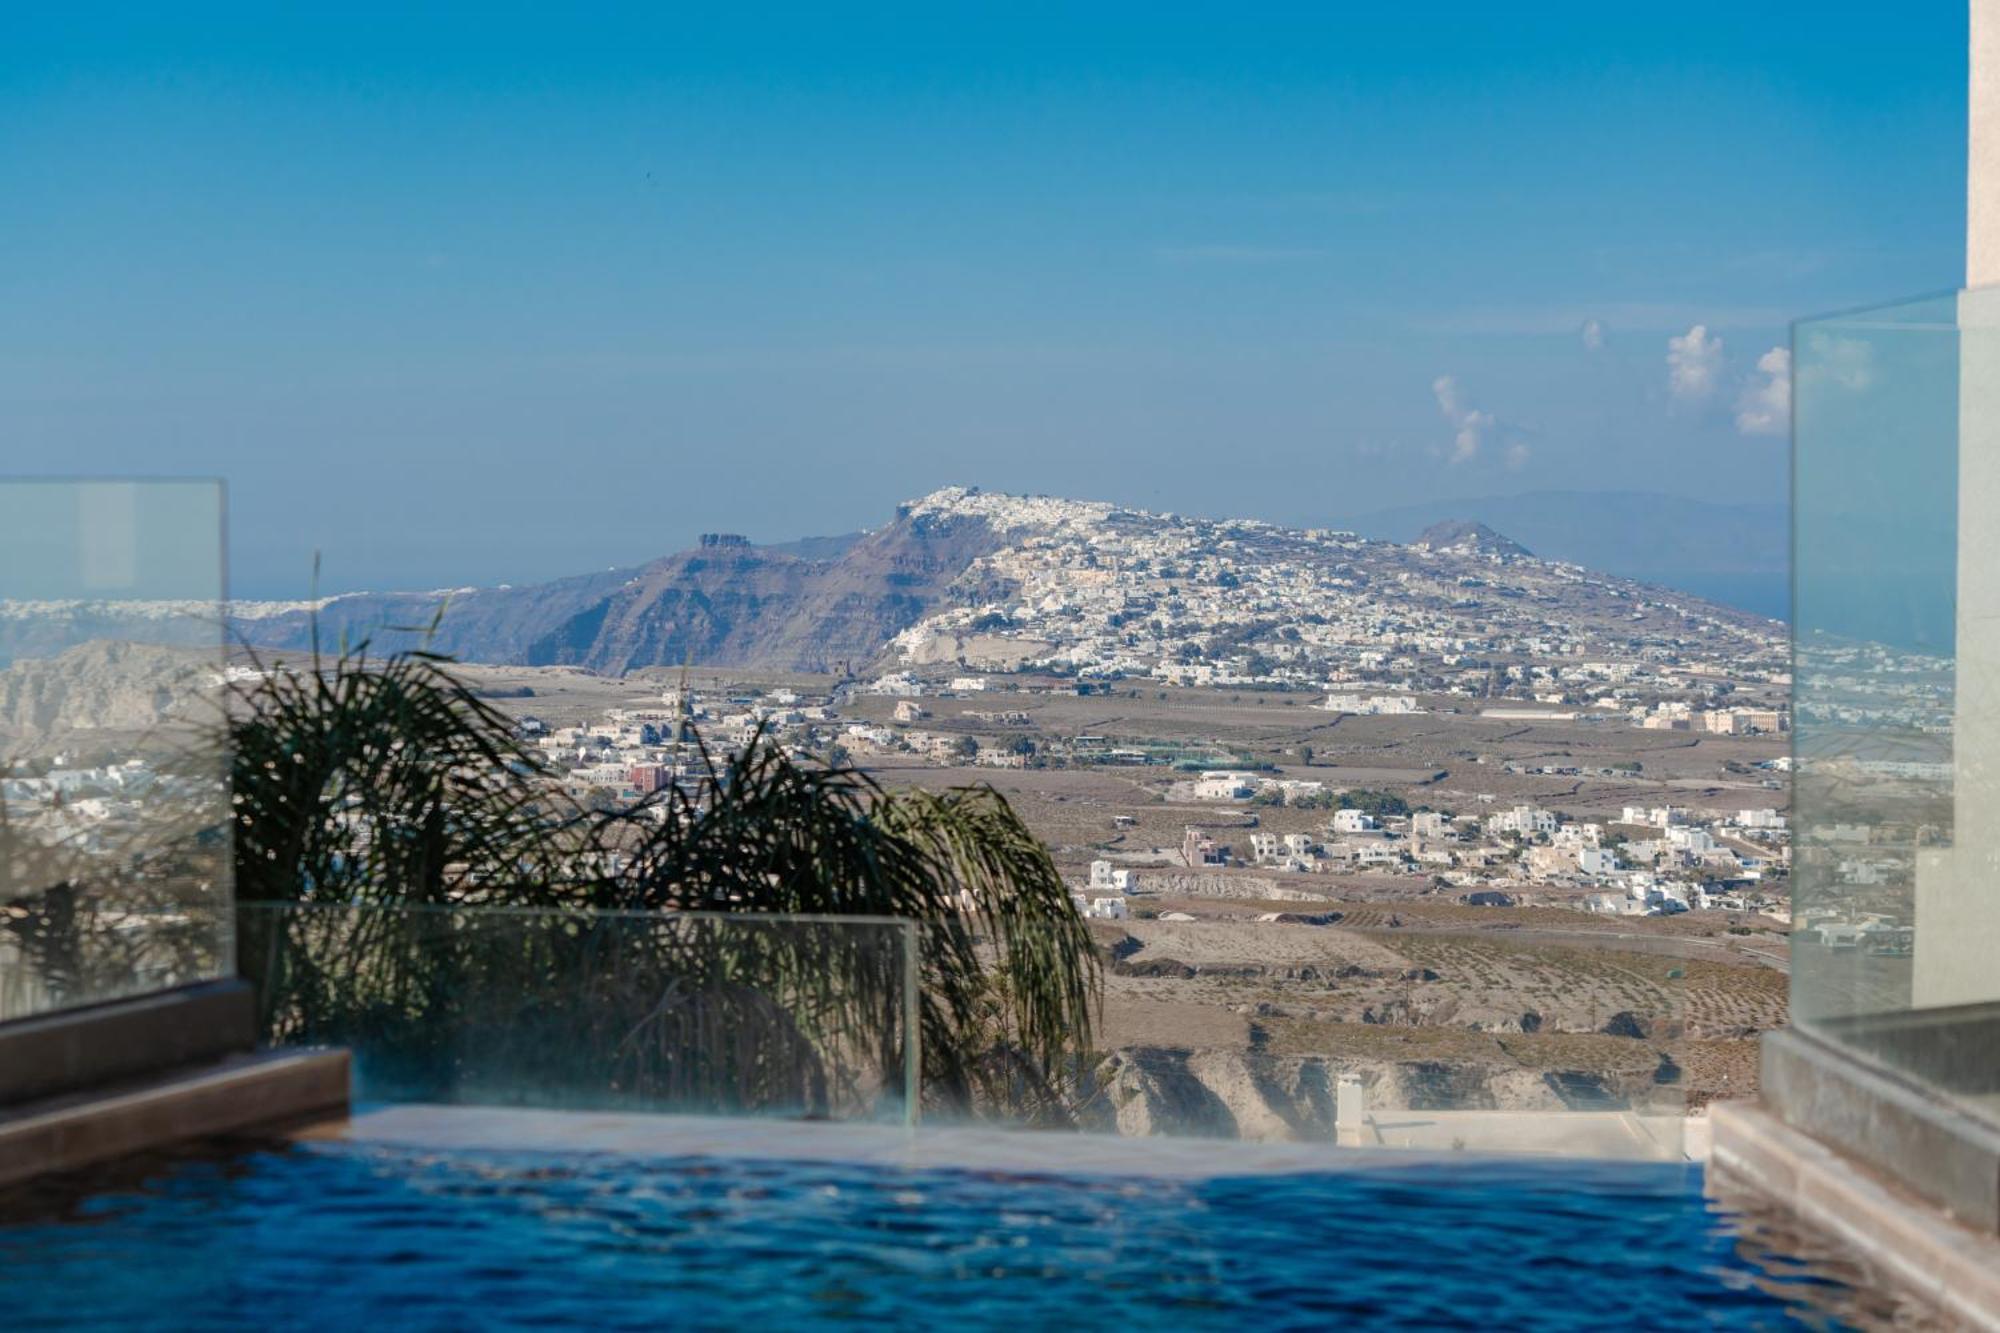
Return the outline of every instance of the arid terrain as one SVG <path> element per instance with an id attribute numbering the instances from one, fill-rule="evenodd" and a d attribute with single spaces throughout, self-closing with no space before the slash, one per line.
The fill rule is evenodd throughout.
<path id="1" fill-rule="evenodd" d="M 1175 854 L 1189 825 L 1239 845 L 1251 832 L 1319 832 L 1325 811 L 1174 800 L 1181 775 L 1166 766 L 957 767 L 889 753 L 861 760 L 886 786 L 991 784 L 1016 806 L 1074 884 L 1086 884 L 1095 859 L 1135 869 L 1144 888 L 1128 895 L 1129 918 L 1093 922 L 1107 981 L 1085 1118 L 1107 1129 L 1296 1139 L 1332 1133 L 1332 1084 L 1341 1073 L 1361 1073 L 1377 1106 L 1405 1109 L 1677 1109 L 1755 1090 L 1755 1035 L 1785 1021 L 1787 936 L 1784 922 L 1753 911 L 1701 910 L 1661 916 L 1602 916 L 1576 909 L 1584 889 L 1549 885 L 1515 889 L 1513 907 L 1472 907 L 1430 873 L 1279 873 L 1254 866 L 1185 867 Z M 1782 751 L 1781 739 L 1647 731 L 1600 722 L 1516 724 L 1459 713 L 1405 717 L 1331 717 L 1298 694 L 1151 687 L 1116 695 L 1030 694 L 928 700 L 930 726 L 985 738 L 1098 736 L 1177 743 L 1344 788 L 1394 792 L 1416 806 L 1464 810 L 1531 800 L 1579 819 L 1616 820 L 1623 807 L 1671 802 L 1723 810 L 1785 804 L 1786 792 L 1755 765 Z M 581 723 L 666 685 L 725 699 L 783 690 L 832 696 L 838 680 L 795 673 L 655 671 L 617 681 L 570 669 L 469 668 L 499 706 L 553 726 Z M 895 700 L 838 693 L 841 718 L 886 722 Z M 1550 777 L 1521 768 L 1636 765 L 1615 777 Z M 998 712 L 1027 714 L 1028 723 L 991 721 Z"/>
<path id="2" fill-rule="evenodd" d="M 647 566 L 524 586 L 234 606 L 238 680 L 341 639 L 443 650 L 546 760 L 548 778 L 597 809 L 691 778 L 683 721 L 720 757 L 763 737 L 812 762 L 853 763 L 887 786 L 992 785 L 1047 846 L 1101 944 L 1107 984 L 1095 1055 L 1080 1072 L 1090 1124 L 1126 1131 L 1307 1138 L 1330 1133 L 1334 1084 L 1351 1074 L 1382 1109 L 1676 1109 L 1751 1089 L 1755 1034 L 1783 1021 L 1787 946 L 1789 658 L 1781 625 L 1698 598 L 1546 559 L 1478 522 L 1442 521 L 1403 545 L 1336 531 L 1151 513 L 1095 502 L 945 488 L 906 504 L 868 534 L 763 547 L 724 533 Z M 108 692 L 98 678 L 135 650 L 102 642 L 200 623 L 194 607 L 147 603 L 0 603 L 0 737 L 85 752 L 94 719 L 130 730 L 186 710 L 174 688 Z M 14 803 L 48 827 L 118 817 L 124 806 L 75 804 L 138 783 L 131 770 L 80 771 L 69 754 L 55 771 L 15 782 Z"/>

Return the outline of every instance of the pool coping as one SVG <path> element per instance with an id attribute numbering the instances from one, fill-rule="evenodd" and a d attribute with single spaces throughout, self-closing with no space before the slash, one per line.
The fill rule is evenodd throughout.
<path id="1" fill-rule="evenodd" d="M 0 1109 L 252 1051 L 256 1044 L 255 1000 L 251 987 L 236 978 L 225 978 L 0 1021 Z"/>
<path id="2" fill-rule="evenodd" d="M 356 1108 L 353 1115 L 302 1127 L 292 1137 L 306 1142 L 342 1142 L 445 1151 L 565 1151 L 654 1157 L 747 1158 L 855 1163 L 914 1170 L 977 1170 L 1029 1174 L 1118 1176 L 1187 1179 L 1496 1164 L 1527 1166 L 1557 1160 L 1605 1165 L 1692 1166 L 1669 1159 L 1559 1159 L 1523 1153 L 1158 1137 L 1140 1138 L 979 1126 L 925 1126 L 914 1130 L 896 1125 L 711 1116 L 402 1104 Z"/>
<path id="3" fill-rule="evenodd" d="M 0 1187 L 42 1175 L 88 1166 L 160 1146 L 334 1112 L 347 1106 L 351 1073 L 345 1050 L 279 1050 L 228 1056 L 220 1060 L 30 1102 L 0 1111 Z"/>
<path id="4" fill-rule="evenodd" d="M 1929 1203 L 1881 1178 L 1866 1166 L 1799 1131 L 1756 1102 L 1734 1101 L 1712 1105 L 1713 1143 L 1710 1168 L 1723 1180 L 1734 1182 L 1791 1210 L 1808 1222 L 1840 1238 L 1926 1300 L 1977 1328 L 2000 1331 L 2000 1238 L 1958 1223 Z"/>

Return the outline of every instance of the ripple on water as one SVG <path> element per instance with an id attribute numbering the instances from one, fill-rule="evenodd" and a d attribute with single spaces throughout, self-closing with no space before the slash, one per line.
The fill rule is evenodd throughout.
<path id="1" fill-rule="evenodd" d="M 865 1321 L 897 1327 L 1013 1328 L 1168 1325 L 1177 1329 L 1316 1328 L 1347 1321 L 1375 1328 L 1744 1328 L 1873 1326 L 1910 1320 L 1861 1265 L 1770 1215 L 1729 1215 L 1705 1197 L 1692 1167 L 1593 1163 L 1471 1163 L 1330 1174 L 1187 1180 L 1135 1180 L 772 1161 L 648 1160 L 599 1155 L 420 1152 L 349 1144 L 320 1144 L 182 1159 L 61 1204 L 16 1198 L 0 1210 L 0 1293 L 9 1330 L 119 1328 L 734 1328 L 753 1317 L 775 1330 Z"/>

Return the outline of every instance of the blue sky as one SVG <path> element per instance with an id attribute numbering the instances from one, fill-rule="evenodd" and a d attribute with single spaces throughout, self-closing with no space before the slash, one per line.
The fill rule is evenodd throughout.
<path id="1" fill-rule="evenodd" d="M 1780 498 L 1786 461 L 1769 357 L 1792 317 L 1952 287 L 1962 272 L 1964 7 L 1747 4 L 1607 5 L 1140 5 L 765 9 L 750 15 L 479 6 L 412 17 L 391 9 L 271 17 L 260 8 L 13 15 L 0 57 L 0 471 L 222 475 L 230 481 L 237 592 L 274 596 L 302 590 L 317 548 L 333 588 L 515 582 L 648 559 L 719 528 L 771 541 L 880 523 L 896 501 L 953 482 L 1311 524 L 1425 498 L 1561 488 Z"/>

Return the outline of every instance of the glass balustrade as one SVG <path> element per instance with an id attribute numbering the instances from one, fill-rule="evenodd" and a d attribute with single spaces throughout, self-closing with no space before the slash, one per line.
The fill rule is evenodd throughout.
<path id="1" fill-rule="evenodd" d="M 220 724 L 226 682 L 222 487 L 213 481 L 0 480 L 0 1020 L 36 1015 L 228 975 L 231 970 L 231 878 L 227 755 Z"/>
<path id="2" fill-rule="evenodd" d="M 1801 1028 L 1888 1066 L 1977 1114 L 2000 1118 L 2000 1068 L 1990 1058 L 2000 1031 L 2000 793 L 2000 294 L 1971 291 L 1799 323 L 1795 330 L 1795 847 L 1791 1009 Z"/>
<path id="3" fill-rule="evenodd" d="M 1728 943 L 1693 935 L 1635 934 L 1577 912 L 1517 909 L 1487 913 L 1503 930 L 1468 922 L 1444 929 L 1406 920 L 1392 905 L 1339 903 L 1242 917 L 1233 929 L 1257 931 L 1254 952 L 1219 957 L 1214 923 L 1151 920 L 1092 923 L 1104 966 L 1104 1003 L 1088 1055 L 1079 1062 L 1069 1107 L 1077 1127 L 1098 1133 L 1210 1137 L 1436 1151 L 1527 1153 L 1663 1160 L 1681 1157 L 1688 1111 L 1754 1080 L 1754 1050 L 1740 1038 L 1745 1024 L 1781 1021 L 1783 976 Z"/>
<path id="4" fill-rule="evenodd" d="M 424 906 L 246 903 L 238 909 L 241 973 L 257 987 L 261 1032 L 271 1045 L 343 1046 L 353 1054 L 358 1101 L 573 1110 L 782 1115 L 837 1119 L 914 1120 L 920 1056 L 919 972 L 912 925 L 881 919 Z"/>

